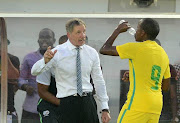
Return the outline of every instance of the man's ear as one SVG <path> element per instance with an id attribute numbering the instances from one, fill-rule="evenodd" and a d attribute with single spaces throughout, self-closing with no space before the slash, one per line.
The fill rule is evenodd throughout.
<path id="1" fill-rule="evenodd" d="M 141 36 L 144 37 L 146 35 L 147 35 L 145 31 L 143 29 L 141 32 Z"/>
<path id="2" fill-rule="evenodd" d="M 69 39 L 70 34 L 71 33 L 67 32 L 67 36 Z"/>

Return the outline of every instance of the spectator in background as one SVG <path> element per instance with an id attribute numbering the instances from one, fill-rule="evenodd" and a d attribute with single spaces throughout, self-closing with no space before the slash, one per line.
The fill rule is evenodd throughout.
<path id="1" fill-rule="evenodd" d="M 64 35 L 60 37 L 59 40 L 59 45 L 65 43 L 68 39 L 67 35 Z"/>
<path id="2" fill-rule="evenodd" d="M 177 73 L 177 77 L 176 78 L 177 82 L 176 84 L 176 88 L 175 91 L 176 89 L 177 101 L 177 115 L 179 119 L 180 115 L 180 64 L 179 63 L 175 63 L 177 64 L 173 65 Z M 176 117 L 176 119 L 177 119 L 177 118 Z"/>
<path id="3" fill-rule="evenodd" d="M 19 70 L 20 62 L 18 57 L 13 55 L 9 53 L 8 54 L 8 97 L 7 108 L 8 112 L 7 110 L 7 115 L 12 116 L 12 123 L 18 123 L 18 118 L 14 105 L 14 99 L 15 93 L 18 89 L 18 82 L 17 82 L 19 75 Z M 0 78 L 1 76 L 1 40 L 0 41 Z M 1 83 L 0 85 L 0 94 L 1 92 Z M 9 42 L 11 41 L 7 40 L 8 41 L 8 45 L 11 43 Z M 1 93 L 0 95 L 0 100 L 1 98 Z M 1 35 L 0 38 L 1 39 Z"/>
<path id="4" fill-rule="evenodd" d="M 170 92 L 169 96 L 171 100 L 170 101 L 169 107 L 170 106 L 169 116 L 166 117 L 169 117 L 170 115 L 170 120 L 172 120 L 174 122 L 179 122 L 179 120 L 177 116 L 177 95 L 176 91 L 177 85 L 177 73 L 175 69 L 175 67 L 170 64 L 171 79 L 170 80 L 170 90 L 169 94 Z M 169 102 L 166 97 L 163 97 L 167 99 L 164 99 L 165 105 L 167 102 L 167 106 L 168 106 L 168 102 Z M 164 94 L 165 93 L 167 92 L 163 92 L 163 96 Z M 165 112 L 167 113 L 168 112 L 164 111 Z M 163 109 L 162 112 L 163 114 Z"/>
<path id="5" fill-rule="evenodd" d="M 45 28 L 41 30 L 39 34 L 38 45 L 39 43 L 39 48 L 37 51 L 27 54 L 24 58 L 23 62 L 21 66 L 19 82 L 19 86 L 22 90 L 26 91 L 26 95 L 25 100 L 23 106 L 22 116 L 21 123 L 38 123 L 40 122 L 40 118 L 38 113 L 37 110 L 37 106 L 39 98 L 37 87 L 36 77 L 31 75 L 31 69 L 34 63 L 43 57 L 43 56 L 46 51 L 48 46 L 54 47 L 53 46 L 53 45 L 55 42 L 55 35 L 53 31 L 47 28 Z"/>

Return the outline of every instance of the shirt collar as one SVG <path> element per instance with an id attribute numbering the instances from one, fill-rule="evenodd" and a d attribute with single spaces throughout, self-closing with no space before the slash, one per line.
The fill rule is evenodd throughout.
<path id="1" fill-rule="evenodd" d="M 67 43 L 67 45 L 69 49 L 70 50 L 74 50 L 72 49 L 78 48 L 72 44 L 68 38 Z M 83 49 L 84 45 L 83 45 L 79 47 L 81 48 L 79 49 Z"/>

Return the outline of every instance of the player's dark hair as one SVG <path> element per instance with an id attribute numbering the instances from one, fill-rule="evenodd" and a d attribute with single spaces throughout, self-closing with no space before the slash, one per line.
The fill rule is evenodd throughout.
<path id="1" fill-rule="evenodd" d="M 143 20 L 141 24 L 141 29 L 144 30 L 148 37 L 148 39 L 153 40 L 156 38 L 159 33 L 160 30 L 158 22 L 155 20 L 150 18 L 147 18 L 143 19 Z"/>

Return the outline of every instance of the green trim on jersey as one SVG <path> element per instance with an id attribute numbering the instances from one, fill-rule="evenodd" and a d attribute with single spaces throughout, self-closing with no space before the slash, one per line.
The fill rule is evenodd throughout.
<path id="1" fill-rule="evenodd" d="M 128 107 L 128 110 L 130 110 L 134 97 L 135 93 L 136 85 L 135 72 L 132 60 L 131 58 L 130 60 L 132 64 L 133 74 L 134 81 L 133 84 L 134 82 L 133 92 L 131 98 L 130 103 Z"/>
<path id="2" fill-rule="evenodd" d="M 119 123 L 121 123 L 124 116 L 127 110 L 128 109 L 125 109 L 121 118 Z"/>
<path id="3" fill-rule="evenodd" d="M 133 89 L 133 93 L 131 97 L 130 103 L 128 107 L 128 109 L 125 109 L 122 115 L 119 123 L 121 123 L 124 116 L 127 110 L 130 110 L 134 97 L 135 93 L 136 85 L 135 72 L 132 60 L 131 58 L 130 60 L 132 64 L 133 74 L 134 82 L 133 80 L 134 85 Z"/>

